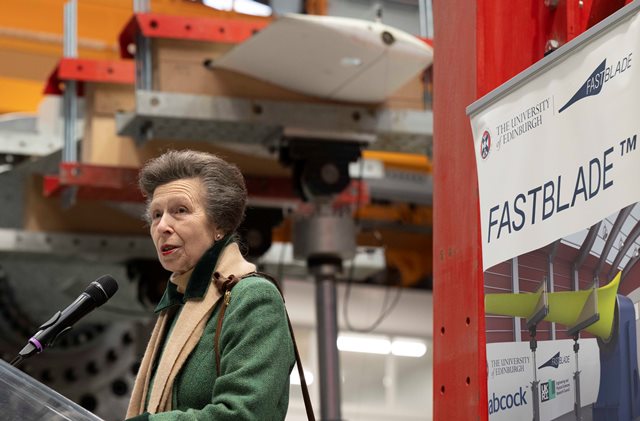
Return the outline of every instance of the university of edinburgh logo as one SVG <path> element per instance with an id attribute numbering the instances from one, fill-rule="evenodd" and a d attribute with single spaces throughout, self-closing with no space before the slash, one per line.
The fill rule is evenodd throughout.
<path id="1" fill-rule="evenodd" d="M 491 146 L 491 138 L 490 134 L 488 130 L 485 130 L 482 136 L 480 147 L 480 152 L 483 159 L 487 158 L 489 154 Z"/>

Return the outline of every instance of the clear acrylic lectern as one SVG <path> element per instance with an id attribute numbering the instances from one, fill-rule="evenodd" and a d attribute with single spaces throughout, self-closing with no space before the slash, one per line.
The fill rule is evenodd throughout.
<path id="1" fill-rule="evenodd" d="M 101 421 L 101 419 L 63 396 L 15 368 L 0 359 L 0 418 L 4 421 L 62 421 L 66 420 L 73 421 Z"/>

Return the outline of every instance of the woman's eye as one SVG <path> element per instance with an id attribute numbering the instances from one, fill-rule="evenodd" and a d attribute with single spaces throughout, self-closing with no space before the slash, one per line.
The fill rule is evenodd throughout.
<path id="1" fill-rule="evenodd" d="M 178 207 L 177 213 L 182 214 L 187 213 L 187 209 L 184 207 L 180 207 L 179 209 Z"/>
<path id="2" fill-rule="evenodd" d="M 161 218 L 162 214 L 161 212 L 157 211 L 153 212 L 152 212 L 151 216 L 153 220 Z"/>

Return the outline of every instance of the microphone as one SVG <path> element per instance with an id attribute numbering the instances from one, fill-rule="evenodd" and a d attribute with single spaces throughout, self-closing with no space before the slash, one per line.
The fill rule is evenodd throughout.
<path id="1" fill-rule="evenodd" d="M 118 284 L 112 276 L 108 275 L 104 275 L 92 282 L 79 297 L 64 310 L 56 312 L 49 320 L 39 327 L 38 332 L 29 340 L 27 344 L 20 352 L 16 359 L 25 359 L 31 356 L 35 353 L 41 353 L 45 348 L 50 347 L 55 343 L 56 339 L 69 331 L 76 322 L 94 309 L 100 306 L 113 296 L 118 289 Z"/>

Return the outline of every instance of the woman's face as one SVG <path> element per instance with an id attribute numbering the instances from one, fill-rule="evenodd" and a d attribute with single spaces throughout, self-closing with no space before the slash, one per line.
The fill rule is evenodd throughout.
<path id="1" fill-rule="evenodd" d="M 151 224 L 150 231 L 160 262 L 166 270 L 179 274 L 187 271 L 194 267 L 205 251 L 211 247 L 217 234 L 222 234 L 216 227 L 209 223 L 204 206 L 204 187 L 199 179 L 194 178 L 173 181 L 160 186 L 155 189 L 149 208 Z"/>

